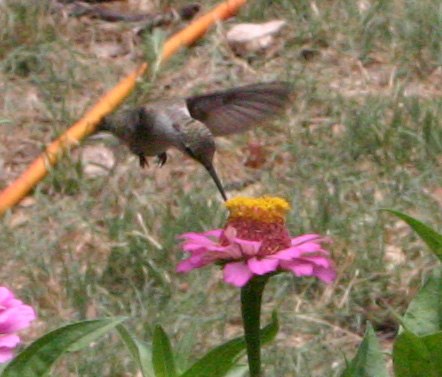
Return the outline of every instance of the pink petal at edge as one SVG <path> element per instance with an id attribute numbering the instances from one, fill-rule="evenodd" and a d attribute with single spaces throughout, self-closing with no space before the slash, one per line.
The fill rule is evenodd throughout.
<path id="1" fill-rule="evenodd" d="M 213 237 L 219 239 L 223 233 L 224 231 L 224 229 L 214 229 L 216 230 L 212 230 L 204 232 L 204 235 Z"/>
<path id="2" fill-rule="evenodd" d="M 181 273 L 187 273 L 194 269 L 198 268 L 188 260 L 183 260 L 185 261 L 181 261 L 176 268 L 176 272 Z"/>
<path id="3" fill-rule="evenodd" d="M 184 233 L 176 238 L 183 239 L 187 242 L 194 243 L 202 245 L 211 245 L 216 244 L 215 242 L 206 236 L 202 234 L 198 233 Z"/>
<path id="4" fill-rule="evenodd" d="M 194 269 L 200 268 L 205 266 L 208 263 L 205 263 L 201 260 L 197 261 L 193 260 L 189 259 L 184 260 L 179 263 L 176 269 L 177 272 L 182 273 L 187 273 Z"/>
<path id="5" fill-rule="evenodd" d="M 272 255 L 271 257 L 275 259 L 282 260 L 286 260 L 286 261 L 298 258 L 302 255 L 301 254 L 298 248 L 298 246 L 294 246 L 286 249 L 281 250 Z"/>
<path id="6" fill-rule="evenodd" d="M 329 238 L 325 237 L 321 237 L 320 235 L 316 234 L 308 234 L 297 237 L 291 239 L 291 245 L 294 246 L 299 245 L 304 243 L 313 242 L 319 244 L 323 242 L 329 243 L 333 243 L 333 240 Z"/>
<path id="7" fill-rule="evenodd" d="M 316 234 L 304 234 L 306 235 L 299 236 L 291 239 L 291 245 L 294 246 L 307 242 L 320 238 L 320 235 Z"/>
<path id="8" fill-rule="evenodd" d="M 35 310 L 30 306 L 26 305 L 19 306 L 4 310 L 0 312 L 0 333 L 10 333 L 14 332 L 19 331 L 29 326 L 30 322 L 36 319 Z"/>
<path id="9" fill-rule="evenodd" d="M 331 268 L 327 268 L 317 267 L 314 270 L 314 275 L 316 276 L 323 281 L 328 284 L 332 283 L 336 278 L 336 273 L 334 269 L 330 267 Z"/>
<path id="10" fill-rule="evenodd" d="M 209 245 L 209 244 L 204 245 L 196 243 L 190 242 L 184 242 L 181 246 L 183 250 L 184 251 L 193 253 L 195 251 L 201 251 L 205 252 L 210 251 L 223 251 L 227 248 L 224 246 L 218 246 L 220 245 L 214 243 Z"/>
<path id="11" fill-rule="evenodd" d="M 14 355 L 11 349 L 7 348 L 0 347 L 0 363 L 2 363 L 6 362 L 10 360 L 14 357 Z"/>
<path id="12" fill-rule="evenodd" d="M 300 263 L 297 261 L 291 261 L 287 262 L 283 261 L 280 263 L 281 268 L 292 271 L 297 277 L 305 276 L 309 276 L 313 275 L 313 273 L 314 269 L 312 265 L 308 263 Z"/>
<path id="13" fill-rule="evenodd" d="M 17 346 L 20 342 L 20 338 L 16 335 L 14 334 L 10 334 L 12 335 L 8 335 L 0 337 L 0 363 L 3 363 L 8 361 L 12 359 L 14 355 L 13 354 L 12 349 Z"/>
<path id="14" fill-rule="evenodd" d="M 307 243 L 306 243 L 296 246 L 300 251 L 302 254 L 307 253 L 312 253 L 316 252 L 321 249 L 321 245 L 317 243 L 309 242 Z"/>
<path id="15" fill-rule="evenodd" d="M 317 256 L 307 257 L 309 256 L 304 256 L 299 260 L 308 262 L 319 267 L 327 268 L 330 267 L 330 260 L 324 257 Z"/>
<path id="16" fill-rule="evenodd" d="M 18 335 L 12 334 L 8 334 L 10 335 L 7 335 L 0 337 L 0 348 L 13 348 L 17 346 L 20 342 L 20 338 Z"/>
<path id="17" fill-rule="evenodd" d="M 14 298 L 14 296 L 12 292 L 8 289 L 7 288 L 2 286 L 1 288 L 0 286 L 0 306 L 6 306 L 5 303 L 9 300 Z"/>
<path id="18" fill-rule="evenodd" d="M 243 261 L 239 262 L 235 262 L 227 264 L 224 268 L 224 282 L 232 284 L 238 287 L 242 287 L 247 284 L 247 283 L 251 278 L 254 275 Z"/>
<path id="19" fill-rule="evenodd" d="M 190 242 L 186 242 L 182 244 L 181 247 L 185 252 L 193 252 L 201 250 L 206 250 L 207 248 L 206 246 L 202 246 L 201 244 Z"/>

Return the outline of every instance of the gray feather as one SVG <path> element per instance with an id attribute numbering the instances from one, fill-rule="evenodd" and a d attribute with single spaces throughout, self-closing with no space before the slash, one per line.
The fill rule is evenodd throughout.
<path id="1" fill-rule="evenodd" d="M 282 112 L 288 105 L 292 88 L 288 83 L 282 82 L 271 82 L 267 83 L 253 84 L 224 91 L 211 93 L 204 95 L 189 97 L 186 101 L 190 114 L 194 118 L 204 123 L 212 132 L 216 136 L 243 132 L 273 118 Z"/>

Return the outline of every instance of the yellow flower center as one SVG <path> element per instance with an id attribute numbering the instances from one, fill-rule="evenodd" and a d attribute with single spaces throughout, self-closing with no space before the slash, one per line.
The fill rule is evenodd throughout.
<path id="1" fill-rule="evenodd" d="M 238 197 L 228 200 L 225 204 L 230 211 L 230 215 L 226 223 L 225 228 L 232 227 L 236 230 L 236 237 L 245 240 L 254 241 L 258 241 L 262 243 L 258 255 L 262 256 L 272 254 L 280 250 L 290 247 L 291 241 L 285 222 L 286 214 L 290 207 L 287 201 L 278 197 L 265 196 L 260 198 L 254 198 Z M 229 240 L 221 238 L 221 244 L 227 244 Z"/>
<path id="2" fill-rule="evenodd" d="M 225 204 L 230 212 L 229 220 L 244 219 L 258 221 L 268 223 L 285 223 L 286 214 L 290 207 L 289 203 L 283 199 L 278 197 L 262 196 L 264 197 L 256 198 L 238 197 L 228 200 Z"/>

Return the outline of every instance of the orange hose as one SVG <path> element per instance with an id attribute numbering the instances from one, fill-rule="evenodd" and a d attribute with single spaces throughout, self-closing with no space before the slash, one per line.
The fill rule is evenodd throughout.
<path id="1" fill-rule="evenodd" d="M 55 165 L 61 155 L 68 147 L 78 143 L 78 141 L 91 134 L 102 117 L 110 112 L 123 101 L 123 100 L 132 90 L 135 85 L 137 78 L 144 73 L 147 68 L 147 64 L 143 63 L 137 71 L 129 75 L 104 96 L 86 115 L 69 128 L 66 132 L 48 146 L 45 151 L 28 167 L 24 173 L 2 192 L 0 194 L 0 214 L 17 203 L 40 181 L 47 175 L 49 166 Z"/>
<path id="2" fill-rule="evenodd" d="M 239 8 L 245 4 L 248 0 L 227 0 L 205 15 L 199 18 L 191 24 L 188 27 L 177 33 L 167 40 L 163 47 L 162 57 L 162 61 L 165 61 L 174 54 L 177 50 L 183 46 L 189 46 L 205 34 L 208 28 L 216 21 L 229 18 L 236 14 Z"/>
<path id="3" fill-rule="evenodd" d="M 110 91 L 82 118 L 73 125 L 62 135 L 48 146 L 45 151 L 27 168 L 25 172 L 0 194 L 0 215 L 16 204 L 40 181 L 47 175 L 49 167 L 55 165 L 67 148 L 76 144 L 81 140 L 94 132 L 101 119 L 115 109 L 132 91 L 138 78 L 147 70 L 147 63 L 143 63 L 136 71 L 125 78 Z M 188 46 L 203 36 L 209 27 L 218 20 L 229 18 L 236 13 L 241 6 L 245 4 L 247 0 L 227 0 L 205 15 L 196 20 L 186 28 L 168 39 L 163 47 L 162 61 L 165 61 L 183 46 Z"/>

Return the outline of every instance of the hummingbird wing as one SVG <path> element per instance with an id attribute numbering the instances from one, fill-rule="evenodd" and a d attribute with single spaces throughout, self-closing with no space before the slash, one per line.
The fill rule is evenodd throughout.
<path id="1" fill-rule="evenodd" d="M 187 98 L 186 101 L 189 112 L 192 117 L 204 123 L 212 132 L 216 136 L 243 132 L 268 120 L 281 113 L 288 103 L 292 88 L 288 83 L 275 81 L 276 82 L 254 84 L 217 92 Z"/>

